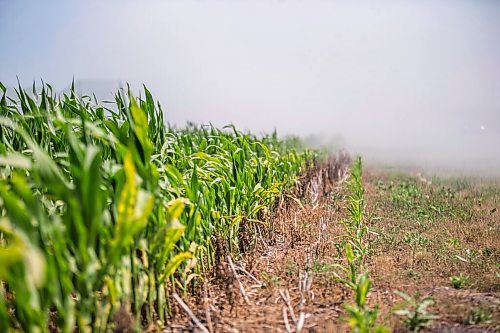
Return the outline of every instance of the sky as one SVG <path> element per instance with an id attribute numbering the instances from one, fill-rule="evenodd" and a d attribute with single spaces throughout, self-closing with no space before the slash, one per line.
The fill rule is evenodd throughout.
<path id="1" fill-rule="evenodd" d="M 0 0 L 0 81 L 9 86 L 15 86 L 18 77 L 24 87 L 42 79 L 60 90 L 66 89 L 74 76 L 84 90 L 95 90 L 101 98 L 111 99 L 113 90 L 127 81 L 138 94 L 143 83 L 161 103 L 169 123 L 181 126 L 188 121 L 222 126 L 229 123 L 257 132 L 269 132 L 275 128 L 282 134 L 312 135 L 324 142 L 333 142 L 370 159 L 390 163 L 417 163 L 423 167 L 452 168 L 500 174 L 500 1 L 427 0 L 413 1 L 318 1 L 243 1 L 152 1 L 24 1 Z"/>

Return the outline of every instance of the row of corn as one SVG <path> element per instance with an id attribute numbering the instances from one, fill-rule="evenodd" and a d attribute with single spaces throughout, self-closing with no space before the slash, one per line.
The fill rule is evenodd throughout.
<path id="1" fill-rule="evenodd" d="M 345 258 L 346 264 L 342 265 L 335 265 L 340 269 L 341 274 L 335 273 L 338 280 L 353 291 L 354 302 L 350 304 L 346 304 L 345 308 L 349 325 L 352 333 L 385 333 L 390 331 L 387 328 L 377 323 L 378 311 L 378 306 L 370 306 L 367 302 L 367 298 L 372 284 L 366 263 L 369 252 L 369 244 L 367 240 L 368 228 L 364 220 L 365 200 L 364 196 L 365 192 L 362 177 L 362 165 L 361 158 L 357 157 L 351 165 L 351 172 L 350 177 L 347 183 L 347 209 L 349 213 L 348 218 L 344 221 L 345 229 L 345 233 L 341 236 L 345 245 Z"/>
<path id="2" fill-rule="evenodd" d="M 316 154 L 306 149 L 299 149 L 295 140 L 280 140 L 274 135 L 259 138 L 238 131 L 233 127 L 218 129 L 211 126 L 188 126 L 182 130 L 166 126 L 162 110 L 145 87 L 142 97 L 136 98 L 120 90 L 111 106 L 97 103 L 94 98 L 77 96 L 73 90 L 58 97 L 47 83 L 29 93 L 19 87 L 13 96 L 8 95 L 4 86 L 0 83 L 0 258 L 0 332 L 14 331 L 33 332 L 61 331 L 104 332 L 115 329 L 118 313 L 130 313 L 135 328 L 155 322 L 161 324 L 168 320 L 170 293 L 193 287 L 213 268 L 215 261 L 215 241 L 223 240 L 234 254 L 240 247 L 239 231 L 242 223 L 252 232 L 272 206 L 281 191 L 294 185 L 297 176 Z"/>

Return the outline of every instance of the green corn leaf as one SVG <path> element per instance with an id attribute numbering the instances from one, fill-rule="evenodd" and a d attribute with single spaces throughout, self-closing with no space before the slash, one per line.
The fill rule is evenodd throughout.
<path id="1" fill-rule="evenodd" d="M 163 283 L 167 278 L 171 276 L 180 265 L 185 260 L 192 258 L 192 254 L 188 252 L 181 252 L 176 255 L 170 260 L 165 269 L 159 280 L 159 283 Z"/>
<path id="2" fill-rule="evenodd" d="M 148 136 L 148 132 L 149 130 L 148 125 L 148 121 L 146 113 L 138 106 L 134 98 L 132 97 L 130 98 L 131 104 L 130 110 L 134 123 L 134 127 L 135 133 L 140 144 L 139 151 L 142 152 L 142 161 L 145 165 L 150 159 L 153 150 L 153 146 Z"/>
<path id="3" fill-rule="evenodd" d="M 367 273 L 364 273 L 360 278 L 358 282 L 357 290 L 356 294 L 357 302 L 358 306 L 363 307 L 366 301 L 366 298 L 368 294 L 369 290 L 371 286 L 371 282 L 367 275 Z"/>
<path id="4" fill-rule="evenodd" d="M 13 228 L 7 220 L 3 219 L 0 222 L 0 231 L 9 241 L 7 246 L 0 246 L 0 278 L 9 281 L 16 277 L 11 275 L 11 268 L 17 263 L 22 263 L 27 271 L 26 279 L 30 286 L 39 287 L 45 282 L 45 272 L 46 268 L 45 259 L 40 251 L 31 244 L 23 233 Z"/>
<path id="5" fill-rule="evenodd" d="M 346 252 L 346 256 L 349 264 L 352 264 L 354 261 L 354 253 L 353 251 L 350 243 L 347 243 L 345 247 Z"/>
<path id="6" fill-rule="evenodd" d="M 167 204 L 168 207 L 166 213 L 166 218 L 168 222 L 172 222 L 180 217 L 180 216 L 184 210 L 185 206 L 190 203 L 188 199 L 179 198 L 174 200 L 173 200 Z"/>

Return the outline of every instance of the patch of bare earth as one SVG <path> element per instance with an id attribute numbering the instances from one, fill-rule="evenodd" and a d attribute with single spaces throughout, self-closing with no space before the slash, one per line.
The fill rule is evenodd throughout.
<path id="1" fill-rule="evenodd" d="M 196 295 L 183 295 L 188 312 L 173 301 L 173 319 L 163 332 L 348 332 L 343 305 L 353 302 L 351 291 L 335 279 L 336 264 L 342 264 L 342 236 L 345 230 L 341 220 L 346 218 L 344 181 L 346 160 L 339 165 L 327 164 L 305 176 L 297 195 L 301 201 L 284 195 L 264 226 L 255 226 L 255 240 L 251 250 L 247 250 L 237 261 L 231 258 L 223 245 L 219 245 L 219 263 L 211 276 L 206 276 L 204 285 Z M 392 190 L 379 186 L 391 182 L 390 175 L 369 170 L 364 177 L 367 203 L 365 221 L 373 232 L 368 235 L 371 248 L 368 265 L 373 286 L 368 298 L 371 305 L 379 304 L 379 321 L 394 331 L 405 332 L 406 328 L 393 312 L 403 302 L 393 291 L 400 290 L 412 296 L 416 294 L 432 297 L 436 302 L 428 311 L 441 316 L 425 330 L 432 332 L 497 332 L 499 327 L 500 303 L 498 271 L 500 247 L 498 235 L 498 191 L 489 196 L 481 195 L 481 189 L 475 186 L 455 191 L 451 197 L 441 197 L 440 185 L 424 183 L 412 178 L 422 195 L 422 203 L 438 200 L 438 212 L 413 216 L 412 210 L 420 210 L 420 206 L 410 207 L 407 214 L 395 203 Z M 412 232 L 421 234 L 429 241 L 414 248 L 403 240 Z M 462 273 L 467 276 L 467 284 L 461 289 L 454 289 L 450 283 L 450 277 Z M 465 255 L 467 248 L 481 254 L 466 262 L 457 258 Z M 481 309 L 486 316 L 482 321 L 470 316 L 474 309 Z M 477 201 L 478 196 L 483 198 L 480 207 Z"/>

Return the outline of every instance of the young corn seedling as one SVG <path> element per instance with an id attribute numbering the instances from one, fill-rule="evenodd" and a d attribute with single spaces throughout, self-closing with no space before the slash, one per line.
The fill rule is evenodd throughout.
<path id="1" fill-rule="evenodd" d="M 364 197 L 364 189 L 362 183 L 362 168 L 361 159 L 357 158 L 354 162 L 351 168 L 351 177 L 348 183 L 349 194 L 347 198 L 350 217 L 345 223 L 347 230 L 347 242 L 345 248 L 345 255 L 347 262 L 347 266 L 337 265 L 343 273 L 343 277 L 335 272 L 337 279 L 352 289 L 355 297 L 355 303 L 344 306 L 349 317 L 348 322 L 353 332 L 361 333 L 378 332 L 389 332 L 386 328 L 376 323 L 378 311 L 377 307 L 371 308 L 366 304 L 367 297 L 371 286 L 371 282 L 369 278 L 368 273 L 364 267 L 364 263 L 368 250 L 368 246 L 365 241 L 364 236 L 367 231 L 367 227 L 363 225 Z"/>
<path id="2" fill-rule="evenodd" d="M 417 295 L 414 299 L 403 292 L 397 291 L 395 293 L 404 299 L 406 303 L 406 308 L 404 309 L 395 311 L 394 313 L 402 317 L 405 324 L 408 330 L 412 332 L 417 332 L 423 328 L 430 324 L 431 321 L 439 317 L 429 313 L 427 309 L 429 306 L 434 304 L 434 301 L 430 298 L 425 298 L 421 301 Z"/>
<path id="3" fill-rule="evenodd" d="M 461 273 L 459 275 L 453 276 L 450 277 L 450 281 L 452 285 L 455 289 L 462 289 L 467 283 L 469 279 L 469 278 Z"/>

